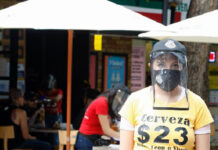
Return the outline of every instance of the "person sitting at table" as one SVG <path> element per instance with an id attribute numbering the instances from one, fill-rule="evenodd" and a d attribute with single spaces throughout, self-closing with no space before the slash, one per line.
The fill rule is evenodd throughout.
<path id="1" fill-rule="evenodd" d="M 30 128 L 45 128 L 45 118 L 44 120 L 45 113 L 44 104 L 39 102 L 38 97 L 38 95 L 33 92 L 26 92 L 25 95 L 25 102 L 24 109 L 26 110 L 28 118 L 28 124 Z"/>
<path id="2" fill-rule="evenodd" d="M 10 113 L 11 123 L 14 127 L 15 134 L 15 138 L 10 140 L 9 141 L 9 148 L 29 148 L 33 150 L 51 150 L 52 148 L 50 144 L 48 142 L 37 140 L 36 137 L 30 135 L 29 133 L 27 121 L 27 116 L 26 111 L 22 108 L 24 104 L 24 98 L 23 93 L 20 89 L 14 88 L 16 89 L 11 89 L 10 93 L 10 97 L 12 101 L 12 104 L 9 110 Z"/>
<path id="3" fill-rule="evenodd" d="M 121 84 L 115 84 L 112 88 L 107 90 L 101 94 L 93 101 L 89 104 L 88 108 L 87 108 L 78 132 L 75 146 L 76 150 L 92 150 L 93 145 L 94 146 L 99 146 L 102 144 L 108 144 L 108 140 L 107 142 L 101 139 L 101 136 L 104 135 L 114 138 L 119 139 L 119 132 L 116 131 L 111 128 L 111 124 L 114 120 L 118 120 L 115 118 L 119 118 L 118 112 L 130 93 L 130 90 L 125 86 Z"/>
<path id="4" fill-rule="evenodd" d="M 61 123 L 63 122 L 62 115 L 62 104 L 63 92 L 61 89 L 57 88 L 56 79 L 53 74 L 49 74 L 45 82 L 43 83 L 44 85 L 43 89 L 39 91 L 39 95 L 43 96 L 47 99 L 49 99 L 52 101 L 45 104 L 45 127 L 48 128 L 59 128 Z M 54 145 L 59 145 L 59 141 L 58 134 L 54 133 L 56 134 L 51 135 L 53 136 L 53 140 L 52 141 Z"/>

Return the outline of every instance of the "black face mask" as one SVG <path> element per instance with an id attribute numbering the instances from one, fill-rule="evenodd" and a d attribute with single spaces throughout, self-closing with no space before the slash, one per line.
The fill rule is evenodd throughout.
<path id="1" fill-rule="evenodd" d="M 154 79 L 156 83 L 157 83 L 159 87 L 165 91 L 169 92 L 173 90 L 179 85 L 180 81 L 181 71 L 177 70 L 174 70 L 164 69 L 162 70 L 153 70 L 154 75 Z"/>

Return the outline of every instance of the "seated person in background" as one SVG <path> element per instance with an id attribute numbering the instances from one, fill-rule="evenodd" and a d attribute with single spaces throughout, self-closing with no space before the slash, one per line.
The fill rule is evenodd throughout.
<path id="1" fill-rule="evenodd" d="M 23 148 L 30 148 L 33 150 L 51 150 L 52 148 L 50 144 L 46 142 L 38 140 L 36 140 L 36 137 L 30 135 L 28 130 L 27 117 L 26 111 L 23 109 L 22 108 L 23 104 L 24 106 L 24 99 L 22 91 L 19 89 L 11 89 L 10 94 L 10 95 L 12 102 L 12 106 L 10 107 L 11 123 L 14 127 L 15 134 L 15 138 L 11 140 L 9 140 L 9 147 Z"/>
<path id="2" fill-rule="evenodd" d="M 51 101 L 47 103 L 45 103 L 45 127 L 48 128 L 59 128 L 62 121 L 62 104 L 63 92 L 62 90 L 57 88 L 56 81 L 55 77 L 52 75 L 50 73 L 47 79 L 44 84 L 44 89 L 40 91 L 39 90 L 39 95 L 46 97 L 46 99 L 50 99 Z M 53 143 L 54 145 L 58 145 L 59 143 L 58 134 L 53 134 Z"/>
<path id="3" fill-rule="evenodd" d="M 80 127 L 78 132 L 75 146 L 76 150 L 92 150 L 93 145 L 94 146 L 100 146 L 101 144 L 105 144 L 104 140 L 101 139 L 101 136 L 104 135 L 114 138 L 119 139 L 119 132 L 116 131 L 111 128 L 111 124 L 114 120 L 118 120 L 115 118 L 119 118 L 118 113 L 118 112 L 130 93 L 129 89 L 125 86 L 120 84 L 116 84 L 110 89 L 109 89 L 101 94 L 93 101 L 89 104 L 88 108 L 87 108 Z"/>
<path id="4" fill-rule="evenodd" d="M 25 94 L 25 102 L 24 109 L 26 110 L 28 118 L 28 124 L 31 129 L 31 127 L 38 128 L 45 128 L 45 118 L 44 120 L 45 113 L 44 104 L 40 102 L 42 101 L 36 100 L 38 99 L 37 95 L 33 92 L 29 92 Z"/>

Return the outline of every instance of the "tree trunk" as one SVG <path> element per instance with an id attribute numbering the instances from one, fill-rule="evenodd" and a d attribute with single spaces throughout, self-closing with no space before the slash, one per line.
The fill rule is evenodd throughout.
<path id="1" fill-rule="evenodd" d="M 184 42 L 185 45 L 187 49 L 188 69 L 188 75 L 189 79 L 188 80 L 188 88 L 194 92 L 199 95 L 207 102 L 208 102 L 209 96 L 208 76 L 208 64 L 209 44 L 199 43 Z M 206 12 L 211 11 L 218 8 L 218 1 L 216 0 L 191 0 L 190 8 L 188 14 L 188 18 L 202 14 Z"/>

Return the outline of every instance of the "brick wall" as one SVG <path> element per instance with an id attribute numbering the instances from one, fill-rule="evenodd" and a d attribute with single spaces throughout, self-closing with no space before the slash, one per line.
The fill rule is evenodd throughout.
<path id="1" fill-rule="evenodd" d="M 103 63 L 102 65 L 103 54 L 101 54 L 105 52 L 110 53 L 127 54 L 128 58 L 128 65 L 127 71 L 128 69 L 127 76 L 127 83 L 129 88 L 130 86 L 130 74 L 131 56 L 132 42 L 132 38 L 130 37 L 119 36 L 103 35 L 102 42 L 102 50 L 101 52 L 97 52 L 98 58 L 98 65 L 97 82 L 97 89 L 101 91 L 103 88 L 102 89 L 102 84 L 103 80 L 102 75 Z M 90 51 L 94 51 L 94 35 L 90 35 Z"/>

